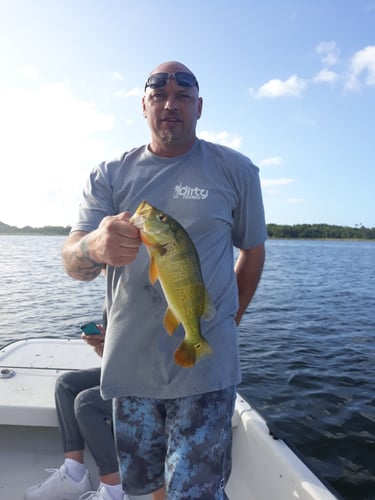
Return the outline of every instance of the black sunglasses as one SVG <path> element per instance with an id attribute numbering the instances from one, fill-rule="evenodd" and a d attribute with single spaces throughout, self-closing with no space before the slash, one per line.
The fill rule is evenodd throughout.
<path id="1" fill-rule="evenodd" d="M 188 87 L 192 87 L 196 86 L 199 91 L 198 83 L 195 77 L 192 73 L 184 72 L 166 73 L 168 72 L 159 72 L 151 75 L 147 80 L 145 86 L 145 92 L 148 87 L 154 89 L 162 87 L 166 85 L 170 77 L 173 76 L 176 82 L 179 86 Z"/>

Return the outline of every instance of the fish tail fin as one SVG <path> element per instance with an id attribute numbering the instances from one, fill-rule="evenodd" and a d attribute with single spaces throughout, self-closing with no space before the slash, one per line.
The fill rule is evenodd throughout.
<path id="1" fill-rule="evenodd" d="M 206 340 L 202 338 L 200 341 L 193 344 L 184 340 L 175 352 L 174 357 L 176 364 L 182 367 L 187 368 L 192 367 L 199 361 L 205 357 L 213 353 L 212 349 Z"/>

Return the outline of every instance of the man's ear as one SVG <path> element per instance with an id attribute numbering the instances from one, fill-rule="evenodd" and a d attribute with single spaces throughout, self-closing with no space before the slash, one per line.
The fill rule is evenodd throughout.
<path id="1" fill-rule="evenodd" d="M 202 97 L 199 97 L 198 100 L 198 120 L 201 117 L 203 105 L 203 101 Z"/>
<path id="2" fill-rule="evenodd" d="M 142 109 L 144 118 L 147 118 L 147 115 L 145 107 L 145 96 L 143 96 L 142 99 Z"/>

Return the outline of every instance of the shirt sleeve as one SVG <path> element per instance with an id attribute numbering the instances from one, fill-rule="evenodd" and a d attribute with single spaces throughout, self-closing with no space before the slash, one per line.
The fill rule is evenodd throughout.
<path id="1" fill-rule="evenodd" d="M 262 195 L 259 174 L 259 170 L 249 159 L 247 166 L 243 170 L 243 175 L 238 186 L 239 192 L 238 202 L 233 214 L 233 225 L 232 230 L 234 246 L 241 249 L 246 249 L 254 247 L 264 243 L 267 238 L 267 233 Z"/>
<path id="2" fill-rule="evenodd" d="M 107 216 L 116 215 L 116 213 L 113 202 L 113 192 L 107 163 L 103 162 L 97 167 L 93 169 L 84 187 L 83 194 L 79 208 L 78 219 L 72 227 L 72 231 L 83 231 L 90 232 L 96 229 L 99 225 L 102 219 Z"/>

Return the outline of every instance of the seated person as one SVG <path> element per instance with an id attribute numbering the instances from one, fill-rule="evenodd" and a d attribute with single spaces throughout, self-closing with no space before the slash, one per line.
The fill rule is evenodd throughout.
<path id="1" fill-rule="evenodd" d="M 100 377 L 101 367 L 89 369 L 80 370 L 63 373 L 56 381 L 55 396 L 57 416 L 61 435 L 65 460 L 59 469 L 51 469 L 52 475 L 41 483 L 27 489 L 24 496 L 24 500 L 77 500 L 81 498 L 87 500 L 124 500 L 129 498 L 123 492 L 118 467 L 117 457 L 112 430 L 112 400 L 103 400 L 100 394 Z M 98 490 L 94 492 L 89 473 L 84 464 L 84 450 L 86 442 L 97 465 L 100 478 L 100 482 Z M 105 328 L 98 324 L 101 334 L 87 336 L 82 333 L 82 338 L 88 342 L 94 349 L 102 357 L 105 333 Z"/>

